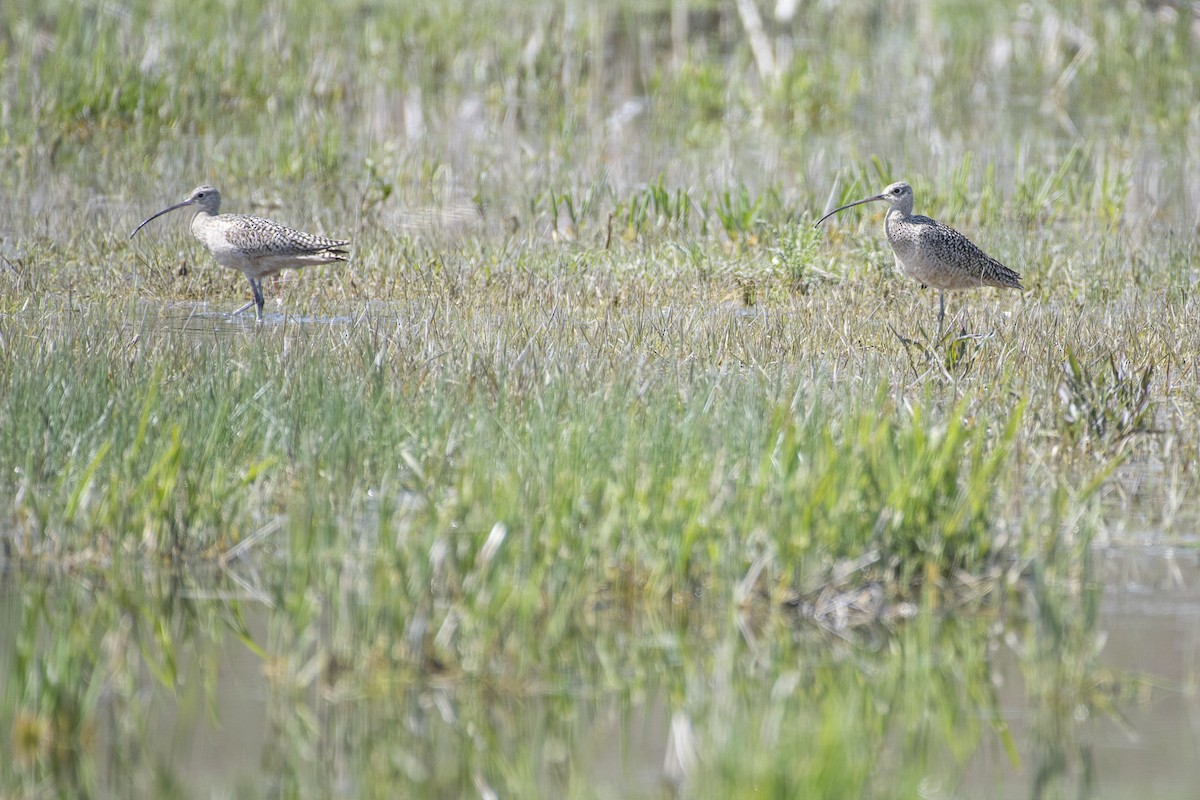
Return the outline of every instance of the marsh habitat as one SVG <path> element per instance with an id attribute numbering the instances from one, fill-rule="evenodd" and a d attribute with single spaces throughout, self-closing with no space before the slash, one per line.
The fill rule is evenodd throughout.
<path id="1" fill-rule="evenodd" d="M 1200 301 L 1196 298 L 1200 185 L 1200 18 L 1189 4 L 1125 2 L 544 2 L 101 2 L 8 0 L 0 13 L 0 795 L 14 797 L 1194 797 L 1200 642 Z M 134 225 L 204 182 L 221 188 L 223 207 L 355 242 L 349 263 L 289 272 L 269 283 L 264 323 L 227 314 L 249 298 L 245 278 L 214 263 L 176 212 L 128 240 Z M 947 295 L 948 338 L 935 337 L 937 295 L 896 272 L 876 203 L 812 227 L 823 212 L 898 180 L 913 184 L 918 211 L 954 226 L 1023 276 L 1023 293 L 978 290 Z"/>

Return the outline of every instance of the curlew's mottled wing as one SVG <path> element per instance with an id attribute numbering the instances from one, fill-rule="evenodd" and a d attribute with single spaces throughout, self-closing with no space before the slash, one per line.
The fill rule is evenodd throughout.
<path id="1" fill-rule="evenodd" d="M 913 215 L 904 220 L 906 230 L 901 236 L 913 236 L 924 261 L 940 273 L 939 279 L 928 281 L 932 285 L 948 289 L 985 285 L 1004 288 L 1023 289 L 1020 274 L 985 253 L 964 235 L 952 228 L 928 217 Z"/>
<path id="2" fill-rule="evenodd" d="M 327 263 L 347 260 L 347 252 L 343 249 L 350 244 L 350 240 L 337 240 L 296 230 L 267 219 L 245 215 L 221 215 L 220 219 L 223 224 L 223 234 L 228 243 L 249 259 L 292 260 L 302 263 Z"/>

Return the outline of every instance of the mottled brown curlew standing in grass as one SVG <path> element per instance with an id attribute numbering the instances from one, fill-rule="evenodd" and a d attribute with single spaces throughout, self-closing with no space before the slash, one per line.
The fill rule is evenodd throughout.
<path id="1" fill-rule="evenodd" d="M 913 214 L 914 196 L 912 188 L 903 181 L 887 186 L 882 193 L 835 208 L 817 221 L 816 226 L 838 211 L 871 201 L 886 201 L 890 206 L 885 219 L 885 231 L 900 269 L 926 286 L 939 290 L 938 338 L 941 339 L 944 316 L 944 294 L 946 290 L 965 289 L 987 286 L 1022 289 L 1020 275 L 986 254 L 961 233 L 928 217 Z"/>
<path id="2" fill-rule="evenodd" d="M 130 234 L 130 238 L 151 221 L 171 211 L 188 206 L 196 206 L 198 210 L 191 221 L 191 231 L 221 266 L 240 271 L 249 279 L 254 298 L 232 314 L 237 315 L 255 305 L 257 321 L 262 322 L 264 303 L 261 280 L 285 269 L 337 262 L 347 260 L 346 246 L 351 243 L 347 240 L 336 240 L 295 230 L 269 220 L 253 216 L 218 213 L 221 197 L 217 189 L 205 184 L 193 190 L 185 200 L 156 213 L 144 221 Z"/>

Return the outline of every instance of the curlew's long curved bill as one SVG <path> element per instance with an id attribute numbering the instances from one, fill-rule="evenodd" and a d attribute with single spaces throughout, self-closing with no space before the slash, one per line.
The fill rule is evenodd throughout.
<path id="1" fill-rule="evenodd" d="M 814 227 L 819 226 L 824 220 L 837 213 L 848 208 L 873 201 L 886 200 L 885 195 L 882 194 L 856 201 L 850 203 L 834 209 L 826 214 L 815 223 Z"/>
<path id="2" fill-rule="evenodd" d="M 188 205 L 193 204 L 193 200 L 188 199 L 160 211 L 145 220 L 132 231 L 129 237 L 131 240 L 135 234 L 150 222 L 159 217 L 172 211 Z"/>

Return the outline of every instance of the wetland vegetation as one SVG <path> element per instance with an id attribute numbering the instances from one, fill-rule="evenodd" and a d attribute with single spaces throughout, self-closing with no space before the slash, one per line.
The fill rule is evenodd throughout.
<path id="1" fill-rule="evenodd" d="M 1192 796 L 1195 759 L 1173 755 L 1196 712 L 1200 307 L 1195 296 L 1200 202 L 1200 17 L 1174 4 L 917 2 L 761 3 L 363 3 L 13 0 L 0 8 L 0 654 L 0 794 L 7 796 L 951 797 Z M 287 273 L 270 287 L 265 324 L 227 316 L 247 298 L 245 279 L 217 266 L 172 216 L 128 242 L 134 224 L 205 181 L 221 188 L 226 209 L 355 240 L 351 263 Z M 1023 276 L 1025 293 L 957 292 L 946 297 L 950 338 L 934 342 L 937 297 L 895 272 L 877 208 L 854 209 L 813 230 L 823 211 L 902 178 L 914 185 L 918 211 L 957 227 Z M 1155 618 L 1131 624 L 1130 597 L 1154 598 Z"/>

